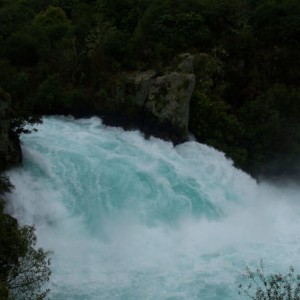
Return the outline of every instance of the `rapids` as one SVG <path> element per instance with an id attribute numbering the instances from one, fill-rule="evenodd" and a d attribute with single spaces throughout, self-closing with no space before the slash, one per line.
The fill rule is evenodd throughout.
<path id="1" fill-rule="evenodd" d="M 205 145 L 192 141 L 176 146 L 156 138 L 145 140 L 139 131 L 128 131 L 103 125 L 99 118 L 75 120 L 70 117 L 45 117 L 37 132 L 22 136 L 23 165 L 8 172 L 15 189 L 10 196 L 8 210 L 23 224 L 36 224 L 39 246 L 55 252 L 52 256 L 51 300 L 137 299 L 170 300 L 180 299 L 223 300 L 245 299 L 237 295 L 237 283 L 246 266 L 257 267 L 260 259 L 264 259 L 266 270 L 287 272 L 291 264 L 300 272 L 300 213 L 299 188 L 295 186 L 276 187 L 266 183 L 257 184 L 250 176 L 233 167 L 232 162 L 221 153 Z"/>

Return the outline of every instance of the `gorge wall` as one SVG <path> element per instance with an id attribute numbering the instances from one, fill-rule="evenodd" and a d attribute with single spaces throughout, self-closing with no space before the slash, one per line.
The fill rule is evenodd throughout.
<path id="1" fill-rule="evenodd" d="M 119 75 L 117 83 L 110 87 L 109 96 L 101 97 L 95 104 L 94 110 L 103 118 L 105 123 L 109 125 L 122 126 L 128 129 L 138 128 L 147 135 L 151 135 L 172 141 L 177 144 L 186 140 L 188 136 L 190 111 L 190 103 L 194 90 L 196 78 L 194 73 L 193 62 L 194 56 L 187 53 L 177 56 L 169 67 L 163 70 L 148 70 L 140 72 L 124 72 Z"/>

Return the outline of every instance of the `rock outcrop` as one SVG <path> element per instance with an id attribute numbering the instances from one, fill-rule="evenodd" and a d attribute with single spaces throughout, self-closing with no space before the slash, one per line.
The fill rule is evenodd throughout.
<path id="1" fill-rule="evenodd" d="M 190 100 L 194 89 L 195 81 L 195 75 L 185 73 L 174 72 L 155 78 L 150 90 L 147 100 L 145 104 L 145 109 L 155 116 L 160 124 L 161 123 L 167 122 L 171 124 L 174 131 L 178 133 L 182 138 L 186 138 L 188 134 Z"/>
<path id="2" fill-rule="evenodd" d="M 152 135 L 171 140 L 176 143 L 187 140 L 188 132 L 190 101 L 194 90 L 195 80 L 193 61 L 194 57 L 189 54 L 182 54 L 177 56 L 168 68 L 164 71 L 159 73 L 154 70 L 149 70 L 141 72 L 122 74 L 121 82 L 123 82 L 123 87 L 122 85 L 115 88 L 113 103 L 115 103 L 115 108 L 119 107 L 122 111 L 117 112 L 117 117 L 120 121 L 120 115 L 130 116 L 130 122 L 131 127 L 137 127 L 147 134 Z M 112 122 L 107 122 L 113 125 L 120 125 L 126 127 L 124 124 L 116 124 Z M 110 116 L 109 120 L 113 119 Z"/>

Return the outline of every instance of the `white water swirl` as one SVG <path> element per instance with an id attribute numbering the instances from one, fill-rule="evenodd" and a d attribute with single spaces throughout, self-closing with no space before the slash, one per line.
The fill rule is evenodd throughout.
<path id="1" fill-rule="evenodd" d="M 231 161 L 225 158 L 224 154 L 204 145 L 194 142 L 188 142 L 176 147 L 169 143 L 153 138 L 145 140 L 139 131 L 126 132 L 121 129 L 104 126 L 98 118 L 79 120 L 61 117 L 46 117 L 36 133 L 22 137 L 24 157 L 23 166 L 10 171 L 9 175 L 15 187 L 8 209 L 24 224 L 36 224 L 39 246 L 55 251 L 52 258 L 51 299 L 58 300 L 126 299 L 130 300 L 151 299 L 177 299 L 226 300 L 242 299 L 237 293 L 237 280 L 247 265 L 256 267 L 260 259 L 264 259 L 267 271 L 287 271 L 290 264 L 300 271 L 300 207 L 299 190 L 296 186 L 276 187 L 266 184 L 258 184 L 246 174 L 233 167 Z"/>

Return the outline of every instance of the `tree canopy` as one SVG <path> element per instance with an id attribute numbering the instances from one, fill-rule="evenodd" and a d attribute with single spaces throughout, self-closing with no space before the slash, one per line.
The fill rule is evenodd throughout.
<path id="1" fill-rule="evenodd" d="M 3 0 L 0 9 L 0 42 L 3 46 L 0 50 L 0 87 L 10 95 L 17 114 L 24 119 L 43 114 L 88 112 L 95 113 L 107 109 L 110 96 L 117 77 L 124 72 L 142 71 L 151 68 L 159 70 L 167 65 L 177 54 L 188 52 L 201 56 L 204 69 L 196 71 L 196 85 L 190 113 L 190 129 L 199 141 L 209 144 L 223 151 L 235 161 L 236 165 L 253 174 L 273 175 L 299 171 L 292 162 L 299 156 L 299 119 L 298 107 L 300 72 L 299 42 L 300 2 L 295 0 L 284 1 L 222 0 L 167 0 L 111 1 L 101 0 L 79 1 L 57 0 L 37 1 Z M 217 63 L 219 70 L 214 71 Z"/>
<path id="2" fill-rule="evenodd" d="M 44 288 L 44 284 L 48 282 L 51 274 L 49 252 L 45 251 L 41 248 L 36 249 L 36 237 L 33 226 L 27 226 L 21 227 L 18 223 L 16 219 L 4 212 L 4 200 L 0 198 L 0 297 L 2 299 L 13 299 L 17 296 L 27 300 L 40 300 L 45 298 L 50 290 Z M 7 178 L 0 176 L 0 197 L 3 196 L 3 192 L 9 192 L 12 187 Z"/>

